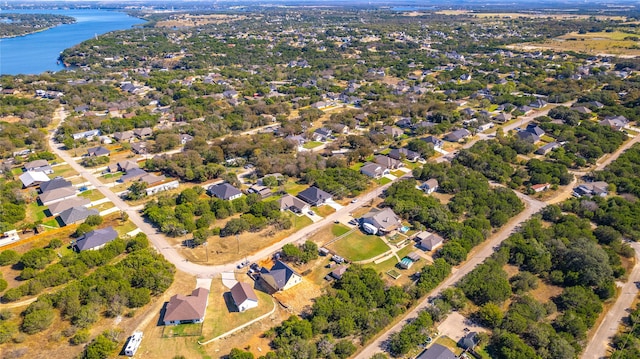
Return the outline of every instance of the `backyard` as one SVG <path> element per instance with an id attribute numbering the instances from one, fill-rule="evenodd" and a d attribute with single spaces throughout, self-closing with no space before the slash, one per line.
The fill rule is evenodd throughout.
<path id="1" fill-rule="evenodd" d="M 345 237 L 329 245 L 329 247 L 341 256 L 351 261 L 361 261 L 373 258 L 390 250 L 389 248 L 380 237 L 372 235 L 366 235 L 358 230 L 353 232 Z"/>

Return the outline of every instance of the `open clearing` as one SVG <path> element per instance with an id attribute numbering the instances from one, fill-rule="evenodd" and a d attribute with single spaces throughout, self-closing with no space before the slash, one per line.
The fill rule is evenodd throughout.
<path id="1" fill-rule="evenodd" d="M 389 248 L 382 239 L 377 236 L 363 234 L 359 231 L 354 231 L 354 232 L 339 240 L 329 245 L 329 247 L 340 255 L 351 261 L 360 261 L 369 259 L 379 255 L 389 250 Z"/>
<path id="2" fill-rule="evenodd" d="M 582 34 L 576 32 L 572 32 L 556 38 L 544 41 L 540 43 L 523 43 L 506 46 L 508 47 L 521 50 L 550 50 L 562 52 L 571 51 L 595 55 L 600 54 L 607 54 L 625 57 L 631 57 L 640 56 L 640 48 L 637 41 L 635 41 L 631 38 L 639 38 L 637 34 L 615 31 L 613 32 L 597 32 Z"/>
<path id="3" fill-rule="evenodd" d="M 170 19 L 163 21 L 159 21 L 156 25 L 156 27 L 190 27 L 201 26 L 209 24 L 218 24 L 242 20 L 246 18 L 245 16 L 220 14 L 202 14 L 200 15 L 188 14 L 171 15 Z"/>

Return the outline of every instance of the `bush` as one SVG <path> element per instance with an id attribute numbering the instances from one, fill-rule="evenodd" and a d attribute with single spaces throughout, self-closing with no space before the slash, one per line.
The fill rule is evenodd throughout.
<path id="1" fill-rule="evenodd" d="M 87 217 L 84 223 L 85 223 L 91 226 L 97 226 L 103 223 L 103 218 L 99 215 L 91 215 Z"/>
<path id="2" fill-rule="evenodd" d="M 29 305 L 25 312 L 21 329 L 25 334 L 35 334 L 48 328 L 52 324 L 55 317 L 55 313 L 50 304 L 39 300 Z"/>
<path id="3" fill-rule="evenodd" d="M 73 345 L 77 345 L 88 342 L 89 338 L 90 338 L 90 334 L 89 330 L 85 329 L 84 329 L 77 331 L 75 335 L 70 339 L 70 343 Z"/>
<path id="4" fill-rule="evenodd" d="M 12 250 L 5 250 L 1 252 L 0 253 L 0 266 L 10 265 L 14 265 L 20 261 L 20 256 L 16 251 Z"/>

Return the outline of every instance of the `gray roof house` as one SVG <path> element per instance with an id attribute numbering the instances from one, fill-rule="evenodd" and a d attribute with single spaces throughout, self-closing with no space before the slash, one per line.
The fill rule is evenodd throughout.
<path id="1" fill-rule="evenodd" d="M 621 131 L 629 122 L 624 116 L 608 116 L 603 119 L 603 120 L 599 122 L 599 124 L 604 126 L 608 126 L 615 130 Z"/>
<path id="2" fill-rule="evenodd" d="M 309 210 L 309 204 L 298 198 L 288 194 L 278 200 L 279 206 L 281 211 L 289 210 L 295 213 L 303 213 Z"/>
<path id="3" fill-rule="evenodd" d="M 179 134 L 179 140 L 182 145 L 184 145 L 188 142 L 192 141 L 194 138 L 194 137 L 188 134 Z"/>
<path id="4" fill-rule="evenodd" d="M 207 191 L 211 196 L 221 199 L 226 200 L 232 200 L 238 198 L 242 196 L 242 192 L 230 184 L 225 182 L 225 183 L 218 184 L 210 186 Z"/>
<path id="5" fill-rule="evenodd" d="M 296 196 L 312 206 L 318 206 L 323 204 L 332 199 L 332 196 L 328 193 L 318 188 L 319 187 L 312 186 L 300 192 L 300 193 Z"/>
<path id="6" fill-rule="evenodd" d="M 147 152 L 147 146 L 146 142 L 135 142 L 131 144 L 131 151 L 137 154 L 146 154 Z"/>
<path id="7" fill-rule="evenodd" d="M 115 132 L 113 135 L 114 139 L 117 141 L 127 141 L 131 140 L 134 136 L 133 131 L 129 130 L 127 131 L 119 132 Z"/>
<path id="8" fill-rule="evenodd" d="M 258 297 L 253 289 L 250 284 L 242 282 L 237 282 L 230 290 L 231 296 L 239 312 L 243 312 L 248 309 L 253 308 L 258 306 Z"/>
<path id="9" fill-rule="evenodd" d="M 74 207 L 87 207 L 91 202 L 90 200 L 84 197 L 75 197 L 54 203 L 49 205 L 48 208 L 50 215 L 55 216 L 68 209 Z"/>
<path id="10" fill-rule="evenodd" d="M 147 172 L 137 167 L 133 168 L 132 168 L 125 173 L 127 174 L 125 174 L 118 179 L 118 181 L 122 183 L 126 183 L 132 181 L 137 180 L 146 175 L 147 175 Z"/>
<path id="11" fill-rule="evenodd" d="M 108 156 L 110 155 L 110 151 L 106 148 L 102 146 L 97 146 L 99 147 L 94 147 L 87 149 L 87 154 L 90 156 Z"/>
<path id="12" fill-rule="evenodd" d="M 432 144 L 434 148 L 442 148 L 444 144 L 445 143 L 441 140 L 433 136 L 429 136 L 425 138 L 420 139 L 423 141 L 429 144 Z"/>
<path id="13" fill-rule="evenodd" d="M 133 130 L 133 133 L 136 137 L 141 138 L 149 136 L 151 136 L 153 132 L 151 128 L 150 127 L 146 127 L 144 128 L 137 128 Z"/>
<path id="14" fill-rule="evenodd" d="M 51 180 L 40 184 L 40 189 L 41 193 L 42 193 L 50 191 L 57 189 L 68 187 L 72 187 L 73 186 L 71 182 L 61 177 L 57 177 Z"/>
<path id="15" fill-rule="evenodd" d="M 360 173 L 372 178 L 379 178 L 390 173 L 388 168 L 377 163 L 373 163 L 369 162 L 363 165 L 360 169 Z"/>
<path id="16" fill-rule="evenodd" d="M 375 156 L 375 162 L 387 168 L 392 169 L 397 169 L 404 166 L 404 165 L 401 160 L 394 159 L 388 156 L 384 155 L 379 155 Z"/>
<path id="17" fill-rule="evenodd" d="M 23 167 L 26 171 L 40 172 L 44 172 L 46 174 L 51 174 L 54 172 L 53 170 L 47 161 L 42 159 L 40 160 L 36 160 L 25 163 Z"/>
<path id="18" fill-rule="evenodd" d="M 404 131 L 401 129 L 397 127 L 393 126 L 384 126 L 383 128 L 383 132 L 388 135 L 395 138 L 400 136 L 404 134 Z"/>
<path id="19" fill-rule="evenodd" d="M 88 216 L 93 215 L 98 215 L 99 213 L 96 209 L 88 209 L 82 206 L 77 207 L 73 207 L 63 211 L 59 215 L 59 217 L 62 222 L 64 226 L 80 222 L 85 220 Z"/>
<path id="20" fill-rule="evenodd" d="M 464 129 L 459 129 L 454 131 L 453 131 L 448 134 L 444 137 L 445 140 L 451 142 L 459 142 L 461 141 L 467 137 L 471 136 L 471 134 L 468 130 Z"/>
<path id="21" fill-rule="evenodd" d="M 27 171 L 20 175 L 19 178 L 23 184 L 25 188 L 42 184 L 42 183 L 50 181 L 50 178 L 43 172 L 37 172 Z"/>
<path id="22" fill-rule="evenodd" d="M 167 305 L 163 319 L 164 325 L 174 325 L 188 323 L 199 323 L 203 322 L 206 312 L 208 301 L 209 290 L 205 288 L 198 288 L 192 291 L 191 295 L 187 296 L 181 294 L 177 294 L 171 297 Z"/>
<path id="23" fill-rule="evenodd" d="M 534 133 L 526 131 L 519 131 L 518 133 L 517 131 L 517 136 L 520 140 L 531 143 L 532 144 L 538 142 L 541 138 Z"/>
<path id="24" fill-rule="evenodd" d="M 438 189 L 439 185 L 439 184 L 437 180 L 438 179 L 432 178 L 423 183 L 420 187 L 425 193 L 430 194 L 434 192 Z"/>
<path id="25" fill-rule="evenodd" d="M 608 193 L 608 183 L 603 181 L 596 181 L 598 182 L 593 182 L 582 184 L 573 189 L 573 195 L 578 198 L 584 196 L 598 196 L 605 197 Z"/>
<path id="26" fill-rule="evenodd" d="M 282 261 L 277 260 L 273 267 L 268 270 L 264 268 L 261 269 L 261 277 L 264 282 L 275 291 L 282 291 L 290 288 L 298 284 L 302 281 L 302 276 Z"/>
<path id="27" fill-rule="evenodd" d="M 529 106 L 538 109 L 543 108 L 547 103 L 547 102 L 541 99 L 538 99 L 529 104 Z"/>
<path id="28" fill-rule="evenodd" d="M 463 337 L 459 340 L 458 345 L 462 348 L 466 350 L 471 350 L 475 348 L 475 347 L 478 343 L 477 333 L 475 332 L 469 332 L 468 334 Z"/>
<path id="29" fill-rule="evenodd" d="M 361 217 L 362 230 L 370 234 L 383 234 L 388 233 L 400 227 L 401 221 L 399 217 L 395 214 L 391 208 L 385 208 L 381 210 L 372 210 Z"/>
<path id="30" fill-rule="evenodd" d="M 419 247 L 427 251 L 431 251 L 439 247 L 443 244 L 444 240 L 442 237 L 435 233 L 425 232 L 424 231 L 417 234 L 416 237 L 418 241 L 418 247 Z"/>
<path id="31" fill-rule="evenodd" d="M 65 187 L 54 189 L 44 192 L 39 195 L 39 198 L 43 206 L 47 206 L 54 203 L 75 197 L 76 195 L 76 188 L 72 186 L 70 187 Z"/>
<path id="32" fill-rule="evenodd" d="M 416 359 L 457 359 L 456 355 L 452 351 L 446 347 L 437 343 L 432 345 L 427 349 L 420 354 Z"/>
<path id="33" fill-rule="evenodd" d="M 403 157 L 408 160 L 413 162 L 419 159 L 420 158 L 420 154 L 414 151 L 404 148 L 400 148 L 398 149 L 393 149 L 389 152 L 388 156 L 393 159 L 397 160 L 401 160 Z"/>
<path id="34" fill-rule="evenodd" d="M 542 146 L 535 151 L 535 154 L 544 155 L 552 151 L 552 150 L 561 146 L 558 142 L 552 142 Z"/>
<path id="35" fill-rule="evenodd" d="M 78 251 L 91 250 L 97 250 L 103 247 L 108 243 L 112 241 L 118 237 L 118 233 L 110 226 L 105 228 L 93 230 L 86 233 L 76 240 L 75 247 Z"/>

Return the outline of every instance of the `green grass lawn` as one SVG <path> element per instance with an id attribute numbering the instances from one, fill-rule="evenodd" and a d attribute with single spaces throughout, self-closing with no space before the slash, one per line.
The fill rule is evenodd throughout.
<path id="1" fill-rule="evenodd" d="M 115 207 L 115 205 L 111 202 L 106 202 L 95 206 L 91 207 L 91 209 L 95 209 L 101 212 L 108 209 Z"/>
<path id="2" fill-rule="evenodd" d="M 43 212 L 49 207 L 43 206 L 39 206 L 37 202 L 31 202 L 27 207 L 27 218 L 33 219 L 33 221 L 43 220 L 43 219 L 47 217 L 47 215 Z"/>
<path id="3" fill-rule="evenodd" d="M 312 149 L 316 147 L 320 146 L 324 143 L 317 141 L 312 141 L 305 143 L 303 146 L 303 148 L 308 149 Z"/>
<path id="4" fill-rule="evenodd" d="M 66 177 L 75 175 L 79 174 L 74 170 L 72 169 L 70 165 L 66 164 L 65 164 L 57 166 L 51 168 L 54 170 L 54 174 L 48 175 L 52 178 L 59 176 L 62 177 Z"/>
<path id="5" fill-rule="evenodd" d="M 332 234 L 336 237 L 340 236 L 350 231 L 351 229 L 348 227 L 342 224 L 335 224 L 332 228 Z"/>
<path id="6" fill-rule="evenodd" d="M 79 196 L 87 198 L 92 201 L 95 201 L 104 198 L 104 197 L 100 191 L 93 189 L 95 190 L 89 190 L 82 192 L 79 194 L 77 195 Z"/>
<path id="7" fill-rule="evenodd" d="M 375 181 L 381 186 L 389 183 L 393 181 L 392 180 L 386 177 L 383 177 Z"/>
<path id="8" fill-rule="evenodd" d="M 386 155 L 389 153 L 390 153 L 391 149 L 389 148 L 387 148 L 379 152 L 379 154 Z"/>
<path id="9" fill-rule="evenodd" d="M 335 242 L 330 245 L 338 254 L 352 261 L 359 261 L 369 259 L 379 255 L 389 250 L 389 247 L 378 236 L 366 235 L 359 231 L 355 231 L 349 235 Z"/>
<path id="10" fill-rule="evenodd" d="M 60 227 L 56 219 L 54 217 L 53 219 L 46 221 L 45 221 L 42 223 L 46 226 L 57 228 L 61 228 Z"/>
<path id="11" fill-rule="evenodd" d="M 494 104 L 490 106 L 489 106 L 487 110 L 487 111 L 491 112 L 495 111 L 498 107 L 500 105 Z"/>
<path id="12" fill-rule="evenodd" d="M 122 236 L 136 229 L 137 228 L 135 224 L 128 220 L 125 223 L 118 226 L 114 228 L 118 233 L 121 237 Z"/>
<path id="13" fill-rule="evenodd" d="M 299 184 L 293 181 L 289 181 L 284 184 L 284 188 L 286 192 L 290 194 L 295 196 L 296 195 L 305 189 L 309 187 L 307 184 Z"/>
<path id="14" fill-rule="evenodd" d="M 363 163 L 361 162 L 356 162 L 356 163 L 350 166 L 349 168 L 356 171 L 359 171 L 362 166 L 363 166 Z"/>
<path id="15" fill-rule="evenodd" d="M 384 274 L 390 270 L 394 270 L 392 269 L 398 270 L 396 266 L 398 262 L 398 260 L 394 257 L 392 257 L 388 259 L 387 260 L 377 264 L 372 263 L 368 263 L 363 266 L 372 268 L 378 272 L 382 274 Z"/>
<path id="16" fill-rule="evenodd" d="M 312 210 L 316 212 L 319 215 L 323 217 L 325 217 L 335 212 L 336 211 L 334 208 L 327 205 L 323 205 L 325 206 L 315 207 L 313 207 Z"/>
<path id="17" fill-rule="evenodd" d="M 313 222 L 309 217 L 305 216 L 299 216 L 293 215 L 292 222 L 293 220 L 295 230 L 297 231 L 313 223 Z"/>
<path id="18" fill-rule="evenodd" d="M 555 139 L 551 137 L 550 136 L 545 134 L 546 135 L 544 135 L 540 138 L 541 140 L 542 141 L 546 143 L 550 143 L 555 141 Z"/>
<path id="19" fill-rule="evenodd" d="M 11 173 L 14 175 L 18 175 L 18 176 L 22 174 L 23 172 L 22 168 L 15 168 L 11 170 Z"/>
<path id="20" fill-rule="evenodd" d="M 178 325 L 166 326 L 163 331 L 163 337 L 168 338 L 176 337 L 195 336 L 200 336 L 202 332 L 202 324 L 180 324 Z"/>
<path id="21" fill-rule="evenodd" d="M 394 170 L 396 171 L 392 171 L 391 173 L 393 176 L 400 177 L 404 175 L 406 173 L 400 170 Z"/>

